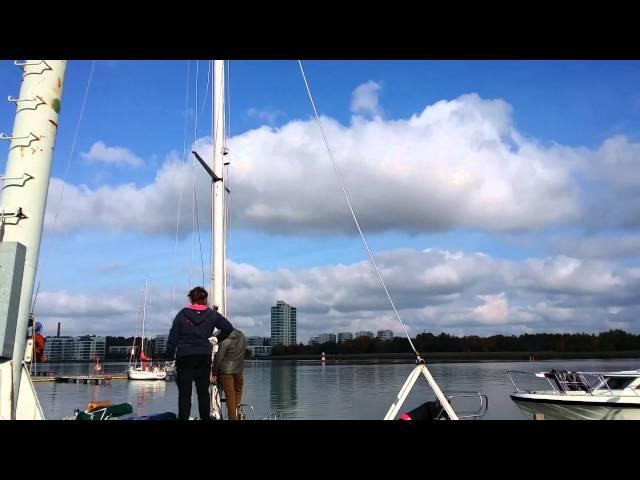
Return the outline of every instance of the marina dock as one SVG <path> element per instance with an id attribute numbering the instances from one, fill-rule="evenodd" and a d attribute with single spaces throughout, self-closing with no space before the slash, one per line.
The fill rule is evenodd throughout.
<path id="1" fill-rule="evenodd" d="M 46 382 L 67 383 L 90 384 L 100 385 L 101 384 L 107 384 L 113 380 L 127 380 L 127 374 L 107 375 L 81 375 L 59 376 L 48 374 L 39 374 L 31 376 L 34 383 Z"/>
<path id="2" fill-rule="evenodd" d="M 112 380 L 112 376 L 108 375 L 105 376 L 101 375 L 88 375 L 84 376 L 80 375 L 81 376 L 57 376 L 53 378 L 56 383 L 71 383 L 92 384 L 99 385 L 108 383 Z"/>

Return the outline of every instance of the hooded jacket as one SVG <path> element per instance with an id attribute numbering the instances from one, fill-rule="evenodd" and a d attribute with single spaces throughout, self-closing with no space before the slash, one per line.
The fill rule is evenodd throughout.
<path id="1" fill-rule="evenodd" d="M 190 305 L 181 310 L 175 317 L 170 331 L 165 354 L 171 357 L 181 357 L 198 355 L 211 356 L 212 346 L 208 339 L 213 335 L 214 329 L 220 330 L 217 336 L 219 343 L 226 339 L 234 329 L 231 323 L 219 313 L 203 305 Z"/>
<path id="2" fill-rule="evenodd" d="M 246 354 L 247 342 L 245 335 L 239 329 L 235 329 L 220 345 L 219 351 L 215 354 L 212 370 L 215 374 L 242 374 L 244 369 L 244 359 Z"/>

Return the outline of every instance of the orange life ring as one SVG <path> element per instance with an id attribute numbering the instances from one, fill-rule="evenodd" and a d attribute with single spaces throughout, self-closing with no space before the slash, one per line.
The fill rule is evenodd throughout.
<path id="1" fill-rule="evenodd" d="M 102 368 L 103 367 L 99 364 L 96 364 L 94 368 L 95 368 L 96 371 L 100 371 Z"/>

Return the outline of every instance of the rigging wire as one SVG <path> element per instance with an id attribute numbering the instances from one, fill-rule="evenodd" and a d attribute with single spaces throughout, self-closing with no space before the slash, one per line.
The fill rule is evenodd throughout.
<path id="1" fill-rule="evenodd" d="M 202 245 L 199 224 L 199 219 L 195 175 L 195 158 L 192 158 L 192 242 L 191 263 L 191 267 L 193 267 L 194 245 L 196 234 L 198 242 L 201 264 L 202 278 L 204 284 L 204 263 L 202 249 Z M 198 113 L 198 88 L 199 66 L 199 61 L 196 60 L 195 98 L 194 109 L 195 116 L 194 121 L 194 137 L 192 147 L 194 150 L 196 145 L 199 118 Z M 192 281 L 192 274 L 190 274 L 190 285 L 193 286 Z"/>
<path id="2" fill-rule="evenodd" d="M 67 159 L 65 170 L 59 195 L 57 201 L 56 213 L 54 215 L 52 228 L 55 226 L 61 209 L 63 196 L 65 188 L 66 182 L 77 143 L 81 124 L 83 119 L 89 92 L 94 76 L 95 60 L 93 60 L 91 66 L 79 114 L 69 155 Z M 30 311 L 32 314 L 34 312 L 42 279 L 46 270 L 47 261 L 49 257 L 43 255 L 42 267 L 40 271 L 37 287 L 35 292 Z"/>
<path id="3" fill-rule="evenodd" d="M 180 221 L 181 217 L 182 199 L 184 187 L 187 177 L 185 176 L 184 181 L 180 184 L 178 210 L 175 235 L 174 254 L 174 274 L 172 277 L 172 304 L 174 309 L 176 308 L 175 299 L 175 279 L 177 276 L 177 268 L 178 264 L 177 259 L 177 251 Z M 186 141 L 187 135 L 188 113 L 189 90 L 190 70 L 190 61 L 187 61 L 187 67 L 185 101 L 185 105 L 184 114 L 185 116 L 183 138 L 183 157 L 182 155 L 183 165 L 186 165 L 187 160 L 186 153 Z"/>
<path id="4" fill-rule="evenodd" d="M 319 127 L 324 142 L 338 180 L 351 214 L 357 228 L 370 260 L 394 312 L 403 329 L 412 349 L 417 356 L 418 360 L 422 360 L 419 353 L 415 347 L 407 330 L 406 327 L 399 314 L 389 292 L 376 262 L 372 254 L 367 241 L 359 223 L 347 191 L 344 185 L 341 174 L 335 160 L 314 101 L 305 73 L 302 63 L 299 59 L 298 62 L 307 93 L 312 106 L 316 121 Z"/>

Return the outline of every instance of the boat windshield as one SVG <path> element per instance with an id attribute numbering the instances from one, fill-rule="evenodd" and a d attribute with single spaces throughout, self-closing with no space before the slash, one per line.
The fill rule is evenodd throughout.
<path id="1" fill-rule="evenodd" d="M 609 388 L 613 390 L 621 390 L 627 388 L 631 382 L 636 379 L 633 377 L 610 377 L 606 376 L 605 379 Z M 604 384 L 602 388 L 607 388 Z"/>

